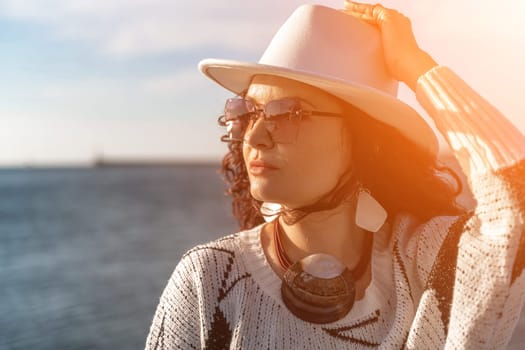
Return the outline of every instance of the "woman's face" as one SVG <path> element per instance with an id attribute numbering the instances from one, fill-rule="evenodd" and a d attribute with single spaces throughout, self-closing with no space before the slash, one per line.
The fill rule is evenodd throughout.
<path id="1" fill-rule="evenodd" d="M 257 120 L 252 129 L 246 132 L 243 145 L 243 154 L 249 178 L 251 194 L 257 200 L 279 203 L 291 209 L 313 204 L 336 186 L 340 178 L 350 165 L 350 139 L 343 127 L 343 118 L 316 116 L 305 117 L 300 123 L 297 135 L 294 143 L 284 143 L 274 142 L 271 134 L 267 131 L 261 117 Z M 338 100 L 332 96 L 316 88 L 291 80 L 270 76 L 255 76 L 246 94 L 246 98 L 262 106 L 270 101 L 286 98 L 297 98 L 301 100 L 301 108 L 308 111 L 343 113 L 343 109 Z"/>

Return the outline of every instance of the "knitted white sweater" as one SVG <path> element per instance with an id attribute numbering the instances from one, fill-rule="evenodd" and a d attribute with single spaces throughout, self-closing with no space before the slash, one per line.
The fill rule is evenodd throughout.
<path id="1" fill-rule="evenodd" d="M 468 177 L 470 188 L 477 202 L 475 210 L 464 216 L 437 217 L 422 223 L 409 214 L 399 215 L 391 225 L 386 224 L 374 237 L 372 257 L 372 280 L 363 297 L 342 320 L 322 325 L 305 322 L 293 316 L 283 304 L 280 294 L 281 281 L 269 266 L 260 243 L 260 226 L 195 248 L 185 254 L 176 268 L 160 300 L 146 344 L 146 349 L 369 349 L 373 348 L 388 349 L 487 349 L 504 348 L 510 338 L 521 309 L 525 294 L 525 240 L 524 229 L 525 207 L 525 141 L 522 135 L 495 109 L 473 91 L 449 69 L 438 66 L 419 79 L 416 96 L 445 136 Z"/>

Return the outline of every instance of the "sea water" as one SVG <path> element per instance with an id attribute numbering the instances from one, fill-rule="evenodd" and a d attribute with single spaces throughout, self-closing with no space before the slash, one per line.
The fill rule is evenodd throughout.
<path id="1" fill-rule="evenodd" d="M 235 231 L 236 225 L 232 217 L 228 199 L 223 195 L 225 187 L 217 172 L 218 164 L 192 166 L 61 169 L 0 170 L 0 349 L 142 349 L 161 293 L 182 254 L 196 244 L 203 243 Z"/>

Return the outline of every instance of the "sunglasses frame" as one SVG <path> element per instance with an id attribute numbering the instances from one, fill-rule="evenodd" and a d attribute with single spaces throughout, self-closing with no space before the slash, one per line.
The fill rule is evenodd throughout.
<path id="1" fill-rule="evenodd" d="M 269 116 L 264 112 L 268 104 L 277 101 L 285 101 L 290 100 L 294 102 L 294 106 L 292 110 L 288 112 L 289 121 L 299 123 L 305 117 L 314 116 L 343 118 L 345 114 L 312 110 L 306 110 L 301 107 L 300 99 L 298 98 L 289 97 L 280 99 L 272 100 L 263 105 L 257 105 L 251 100 L 240 97 L 228 98 L 225 107 L 225 111 L 228 103 L 233 100 L 239 101 L 250 102 L 254 107 L 254 111 L 247 111 L 249 121 L 245 127 L 244 136 L 248 130 L 252 130 L 257 121 L 261 116 L 263 117 L 264 127 L 274 142 L 281 143 L 293 143 L 293 141 L 289 142 L 278 141 L 274 139 L 274 134 L 277 129 L 273 129 L 269 128 L 270 123 L 273 122 L 273 127 L 277 128 L 277 120 L 274 120 L 279 116 Z M 232 132 L 230 131 L 233 125 L 228 123 L 242 123 L 241 117 L 232 118 L 229 120 L 226 119 L 226 112 L 218 117 L 217 121 L 220 126 L 227 128 L 227 134 L 221 136 L 221 142 L 244 142 L 246 137 L 236 138 L 231 137 Z"/>

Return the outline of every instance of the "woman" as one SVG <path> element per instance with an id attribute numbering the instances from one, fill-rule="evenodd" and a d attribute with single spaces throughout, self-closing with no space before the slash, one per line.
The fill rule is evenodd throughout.
<path id="1" fill-rule="evenodd" d="M 381 348 L 385 349 L 504 348 L 519 317 L 525 291 L 523 230 L 525 181 L 525 140 L 512 124 L 447 68 L 441 67 L 416 44 L 409 20 L 398 12 L 379 6 L 346 1 L 344 12 L 317 6 L 300 6 L 278 32 L 258 64 L 219 60 L 204 60 L 200 67 L 206 75 L 238 96 L 227 101 L 224 114 L 218 121 L 227 128 L 229 151 L 222 164 L 233 200 L 234 213 L 244 231 L 192 249 L 182 257 L 161 298 L 146 345 L 148 349 L 194 348 L 281 349 Z M 437 142 L 431 129 L 412 109 L 396 99 L 397 81 L 406 82 L 444 135 L 468 179 L 468 184 L 477 203 L 472 211 L 461 208 L 454 201 L 462 186 L 453 171 L 437 163 Z"/>

